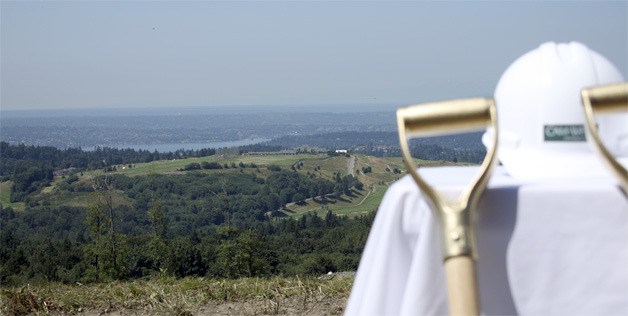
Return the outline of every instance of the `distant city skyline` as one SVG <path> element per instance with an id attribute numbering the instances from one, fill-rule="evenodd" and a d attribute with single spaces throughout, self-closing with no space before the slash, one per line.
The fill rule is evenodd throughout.
<path id="1" fill-rule="evenodd" d="M 566 42 L 579 41 L 608 58 L 628 77 L 628 1 L 601 1 L 503 2 L 491 1 L 461 2 L 410 1 L 406 2 L 374 1 L 329 2 L 315 1 L 278 2 L 271 1 L 231 2 L 200 1 L 188 2 L 144 1 L 0 1 L 0 106 L 2 110 L 41 109 L 135 108 L 246 105 L 378 104 L 388 106 L 464 97 L 491 96 L 501 74 L 516 58 L 548 41 Z"/>

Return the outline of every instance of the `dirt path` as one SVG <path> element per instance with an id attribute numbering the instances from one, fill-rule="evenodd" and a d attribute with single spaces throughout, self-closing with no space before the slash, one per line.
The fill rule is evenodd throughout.
<path id="1" fill-rule="evenodd" d="M 355 160 L 356 160 L 355 156 L 350 156 L 348 161 L 348 165 L 347 174 L 349 174 L 355 177 L 354 171 L 355 165 Z"/>
<path id="2" fill-rule="evenodd" d="M 375 192 L 375 187 L 373 187 L 370 191 L 369 189 L 365 197 L 357 204 L 356 205 L 356 206 L 360 206 L 369 196 L 372 192 Z"/>

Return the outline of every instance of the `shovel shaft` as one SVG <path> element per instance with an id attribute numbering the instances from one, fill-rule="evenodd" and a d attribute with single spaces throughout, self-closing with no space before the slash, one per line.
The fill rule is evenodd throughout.
<path id="1" fill-rule="evenodd" d="M 471 257 L 465 256 L 458 256 L 450 258 L 445 261 L 445 269 L 447 281 L 449 308 L 449 314 L 453 316 L 470 315 L 479 315 L 479 307 L 478 290 L 475 269 L 475 262 Z"/>

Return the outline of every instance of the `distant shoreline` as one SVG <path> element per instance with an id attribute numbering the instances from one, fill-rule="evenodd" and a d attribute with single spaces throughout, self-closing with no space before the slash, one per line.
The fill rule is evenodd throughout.
<path id="1" fill-rule="evenodd" d="M 157 107 L 151 108 L 147 107 L 111 108 L 79 108 L 75 109 L 69 108 L 43 109 L 0 109 L 0 117 L 9 118 L 52 117 L 79 116 L 77 117 L 106 116 L 167 116 L 190 115 L 227 114 L 266 113 L 349 113 L 372 112 L 394 112 L 397 107 L 406 105 L 406 103 L 391 102 L 384 104 L 335 104 L 313 105 L 246 105 L 224 106 L 192 106 L 170 107 Z"/>
<path id="2" fill-rule="evenodd" d="M 98 147 L 103 147 L 123 149 L 146 150 L 153 152 L 154 151 L 162 153 L 173 152 L 179 150 L 196 150 L 210 148 L 214 149 L 221 148 L 227 148 L 250 145 L 256 144 L 268 141 L 271 139 L 263 138 L 255 138 L 253 139 L 246 139 L 234 141 L 224 141 L 204 143 L 205 142 L 191 143 L 174 143 L 152 144 L 122 144 L 112 145 L 94 146 L 82 147 L 82 150 L 87 151 L 93 151 Z"/>

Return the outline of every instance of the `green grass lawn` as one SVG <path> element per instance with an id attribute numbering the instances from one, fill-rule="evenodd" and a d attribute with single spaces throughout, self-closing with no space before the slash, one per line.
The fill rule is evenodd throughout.
<path id="1" fill-rule="evenodd" d="M 1 202 L 3 207 L 10 207 L 17 211 L 21 211 L 25 208 L 25 204 L 22 202 L 11 203 L 10 200 L 11 186 L 12 188 L 13 183 L 9 181 L 4 182 L 0 183 L 0 204 Z"/>
<path id="2" fill-rule="evenodd" d="M 230 163 L 234 162 L 237 164 L 242 161 L 245 164 L 255 163 L 255 164 L 263 166 L 272 165 L 276 165 L 289 168 L 296 163 L 300 161 L 313 161 L 322 160 L 326 155 L 298 154 L 300 155 L 250 155 L 232 156 L 223 160 Z"/>
<path id="3" fill-rule="evenodd" d="M 347 166 L 349 158 L 342 156 L 335 157 L 330 157 L 317 162 L 316 162 L 319 167 L 320 165 L 320 172 L 327 173 L 331 175 L 336 172 L 340 172 L 344 175 L 347 175 Z"/>
<path id="4" fill-rule="evenodd" d="M 123 174 L 129 176 L 137 176 L 153 174 L 159 174 L 175 172 L 191 163 L 200 163 L 204 161 L 211 162 L 217 161 L 216 156 L 207 156 L 209 157 L 192 158 L 169 160 L 165 160 L 155 161 L 147 163 L 133 164 L 130 169 L 127 164 L 123 170 L 118 166 L 116 173 Z"/>
<path id="5" fill-rule="evenodd" d="M 230 165 L 234 162 L 237 166 L 241 162 L 249 166 L 252 162 L 261 168 L 265 168 L 269 165 L 277 165 L 284 168 L 289 168 L 296 163 L 300 161 L 312 161 L 323 160 L 324 155 L 251 155 L 221 156 L 215 155 L 205 157 L 155 161 L 147 163 L 142 163 L 132 164 L 131 168 L 127 165 L 116 166 L 115 173 L 130 176 L 140 176 L 152 174 L 161 174 L 176 173 L 190 163 L 215 162 Z M 207 172 L 224 172 L 235 169 L 203 170 Z M 92 176 L 102 174 L 101 170 L 90 172 L 85 175 Z"/>

